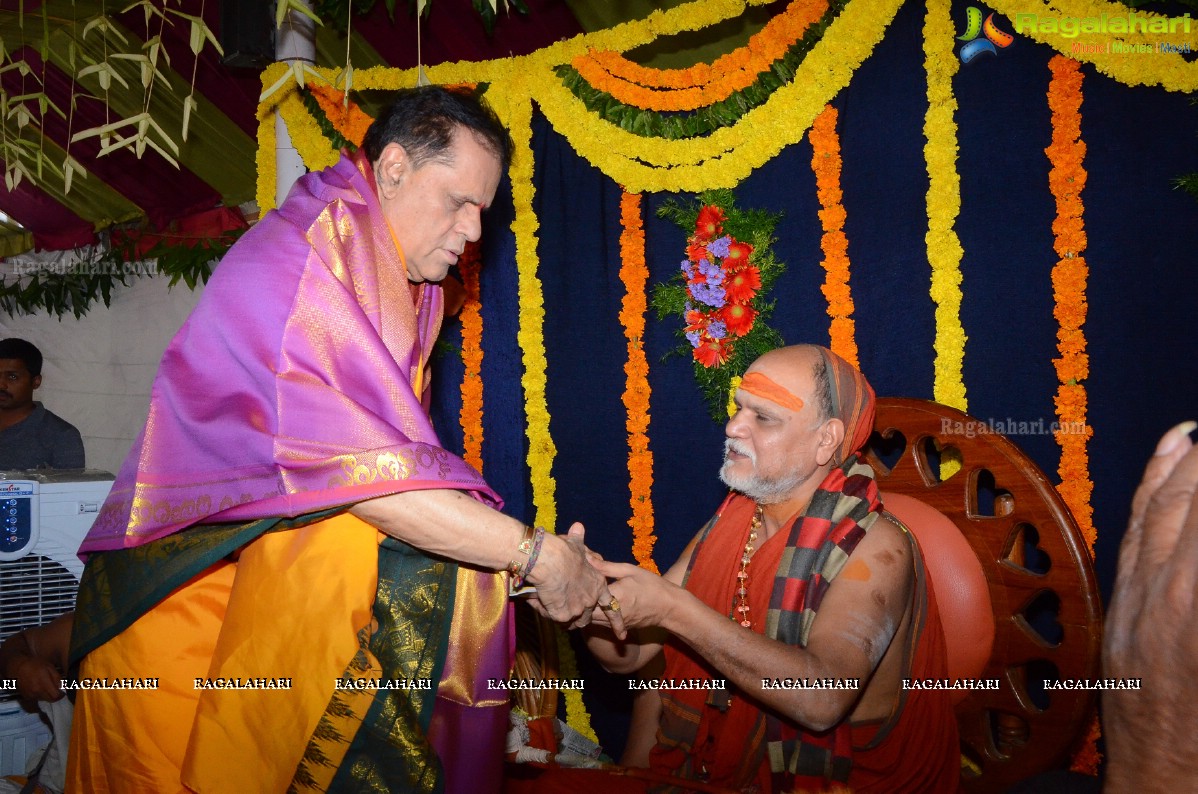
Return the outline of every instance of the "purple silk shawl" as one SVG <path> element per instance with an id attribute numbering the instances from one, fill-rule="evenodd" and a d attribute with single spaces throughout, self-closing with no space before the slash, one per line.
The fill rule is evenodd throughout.
<path id="1" fill-rule="evenodd" d="M 140 545 L 200 522 L 242 521 L 280 515 L 289 517 L 405 490 L 448 488 L 468 491 L 487 504 L 499 505 L 499 498 L 471 466 L 441 448 L 420 398 L 427 384 L 425 365 L 440 328 L 443 298 L 439 285 L 412 287 L 376 195 L 368 163 L 343 156 L 334 167 L 302 177 L 279 210 L 270 212 L 232 248 L 216 270 L 197 307 L 165 351 L 153 388 L 148 418 L 80 552 L 85 553 Z"/>
<path id="2" fill-rule="evenodd" d="M 298 515 L 406 490 L 457 488 L 496 508 L 502 502 L 472 466 L 441 448 L 423 404 L 428 382 L 426 365 L 440 329 L 444 301 L 438 284 L 412 285 L 375 192 L 373 174 L 363 156 L 343 157 L 334 167 L 301 177 L 279 210 L 268 213 L 224 256 L 193 313 L 166 349 L 153 386 L 149 416 L 81 550 L 81 554 L 137 546 L 203 522 L 227 522 Z M 502 576 L 460 568 L 452 634 L 429 736 L 445 767 L 447 792 L 469 791 L 482 780 L 498 789 L 508 704 L 486 688 L 486 679 L 507 677 L 514 647 L 514 628 Z"/>

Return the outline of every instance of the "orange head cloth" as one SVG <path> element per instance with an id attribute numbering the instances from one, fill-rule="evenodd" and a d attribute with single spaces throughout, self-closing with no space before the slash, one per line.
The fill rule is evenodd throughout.
<path id="1" fill-rule="evenodd" d="M 784 407 L 797 412 L 803 408 L 804 403 L 801 399 L 760 372 L 754 371 L 744 375 L 739 386 L 740 389 Z"/>
<path id="2" fill-rule="evenodd" d="M 845 427 L 845 435 L 838 452 L 837 459 L 842 462 L 851 454 L 862 448 L 868 440 L 872 432 L 875 414 L 875 395 L 872 388 L 858 369 L 827 348 L 814 346 L 824 360 L 827 370 L 832 416 L 841 420 Z"/>

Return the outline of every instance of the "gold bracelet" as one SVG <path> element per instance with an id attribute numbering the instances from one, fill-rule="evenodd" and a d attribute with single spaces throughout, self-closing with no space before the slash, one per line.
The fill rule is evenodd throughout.
<path id="1" fill-rule="evenodd" d="M 525 555 L 525 560 L 514 558 L 510 561 L 506 571 L 514 578 L 516 588 L 521 586 L 525 575 L 528 558 L 531 554 L 535 532 L 535 527 L 525 525 L 524 534 L 517 548 L 517 552 Z"/>

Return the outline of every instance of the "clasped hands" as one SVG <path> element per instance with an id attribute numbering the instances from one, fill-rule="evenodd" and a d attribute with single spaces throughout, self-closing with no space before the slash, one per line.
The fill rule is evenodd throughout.
<path id="1" fill-rule="evenodd" d="M 588 626 L 596 613 L 606 614 L 613 629 L 621 639 L 626 635 L 619 604 L 609 590 L 606 579 L 591 563 L 602 558 L 584 546 L 585 532 L 583 524 L 575 522 L 564 537 L 547 535 L 538 563 L 526 581 L 536 586 L 536 592 L 528 599 L 531 606 L 542 615 L 571 629 Z"/>
<path id="2" fill-rule="evenodd" d="M 528 601 L 539 613 L 571 629 L 584 627 L 592 623 L 608 627 L 621 640 L 626 638 L 628 628 L 660 624 L 671 600 L 655 591 L 665 588 L 679 589 L 660 577 L 635 565 L 608 562 L 584 545 L 585 532 L 581 523 L 574 523 L 564 538 L 557 536 L 552 547 L 548 536 L 541 558 L 529 580 L 538 590 Z"/>

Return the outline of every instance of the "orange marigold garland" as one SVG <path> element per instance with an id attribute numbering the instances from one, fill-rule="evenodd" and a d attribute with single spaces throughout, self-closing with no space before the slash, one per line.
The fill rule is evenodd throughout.
<path id="1" fill-rule="evenodd" d="M 724 55 L 711 64 L 701 63 L 685 69 L 663 70 L 637 65 L 616 52 L 588 52 L 574 59 L 571 64 L 592 87 L 608 93 L 622 103 L 649 110 L 670 111 L 693 110 L 719 102 L 750 86 L 790 49 L 828 9 L 829 0 L 794 0 L 784 11 L 774 17 L 742 47 Z"/>
<path id="2" fill-rule="evenodd" d="M 345 93 L 327 85 L 312 82 L 307 87 L 335 130 L 356 147 L 360 146 L 367 130 L 374 119 L 359 108 L 352 99 L 346 100 Z"/>
<path id="3" fill-rule="evenodd" d="M 481 376 L 483 353 L 481 344 L 483 328 L 479 287 L 479 275 L 481 263 L 480 244 L 476 241 L 467 245 L 459 260 L 458 265 L 466 295 L 460 314 L 464 373 L 461 389 L 460 421 L 464 436 L 464 459 L 478 470 L 482 472 L 483 413 L 483 384 Z"/>
<path id="4" fill-rule="evenodd" d="M 855 322 L 851 317 L 854 307 L 849 286 L 849 260 L 847 252 L 847 239 L 843 230 L 846 214 L 842 204 L 840 143 L 836 128 L 838 117 L 837 109 L 829 105 L 815 119 L 808 136 L 813 148 L 812 167 L 816 177 L 817 193 L 821 205 L 820 218 L 824 232 L 821 239 L 826 277 L 822 291 L 828 302 L 827 314 L 831 317 L 830 330 L 831 349 L 855 367 L 859 366 L 857 346 L 855 340 Z"/>
<path id="5" fill-rule="evenodd" d="M 651 499 L 653 476 L 653 457 L 648 436 L 650 387 L 648 381 L 648 366 L 643 344 L 648 273 L 645 256 L 645 238 L 641 213 L 641 195 L 624 192 L 621 198 L 621 279 L 625 287 L 620 319 L 627 341 L 626 384 L 622 399 L 627 410 L 626 426 L 629 443 L 628 465 L 630 481 L 632 516 L 629 522 L 633 533 L 633 555 L 639 565 L 655 573 L 659 571 L 651 555 L 655 542 L 653 509 Z"/>
<path id="6" fill-rule="evenodd" d="M 1060 425 L 1054 435 L 1061 448 L 1059 492 L 1074 516 L 1093 557 L 1096 532 L 1092 522 L 1091 496 L 1093 484 L 1089 477 L 1087 444 L 1093 430 L 1087 424 L 1087 395 L 1082 381 L 1088 377 L 1088 359 L 1083 328 L 1087 310 L 1086 291 L 1088 269 L 1083 256 L 1087 244 L 1081 195 L 1088 177 L 1083 166 L 1086 146 L 1081 137 L 1082 75 L 1079 62 L 1056 54 L 1048 63 L 1052 74 L 1047 94 L 1052 126 L 1051 145 L 1045 150 L 1050 163 L 1049 185 L 1057 206 L 1057 216 L 1053 223 L 1054 247 L 1059 259 L 1051 274 L 1055 304 L 1054 315 L 1058 322 L 1058 357 L 1054 361 L 1060 383 L 1054 400 Z M 1072 770 L 1095 775 L 1100 758 L 1095 745 L 1101 730 L 1096 716 L 1084 745 L 1073 758 Z"/>

